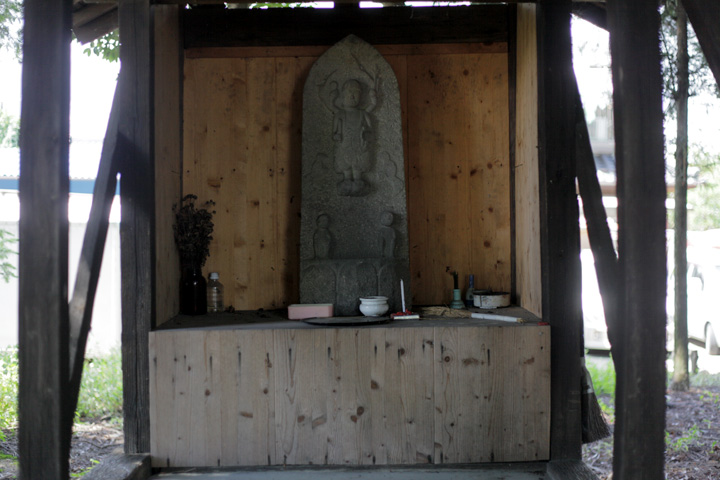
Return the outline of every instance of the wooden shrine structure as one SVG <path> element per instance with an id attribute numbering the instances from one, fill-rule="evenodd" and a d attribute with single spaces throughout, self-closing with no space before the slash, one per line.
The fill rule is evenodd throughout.
<path id="1" fill-rule="evenodd" d="M 300 119 L 302 83 L 313 60 L 351 32 L 378 48 L 395 70 L 402 97 L 413 301 L 418 305 L 444 303 L 445 266 L 476 274 L 490 288 L 509 291 L 522 314 L 549 323 L 548 376 L 528 396 L 547 389 L 548 418 L 531 458 L 545 464 L 549 478 L 593 478 L 581 464 L 581 375 L 582 335 L 577 178 L 597 262 L 618 379 L 614 470 L 616 479 L 663 478 L 665 387 L 665 194 L 657 1 L 645 0 L 572 1 L 568 0 L 494 1 L 458 7 L 360 9 L 357 5 L 337 1 L 334 9 L 243 9 L 208 0 L 189 5 L 168 0 L 25 1 L 20 197 L 20 478 L 36 480 L 67 478 L 71 431 L 111 203 L 119 176 L 122 209 L 121 232 L 125 457 L 117 459 L 115 478 L 149 479 L 152 454 L 163 431 L 152 414 L 163 400 L 155 386 L 168 378 L 158 367 L 157 339 L 174 334 L 192 350 L 197 329 L 177 330 L 179 266 L 172 235 L 172 206 L 187 192 L 217 201 L 216 234 L 210 257 L 226 280 L 228 300 L 239 310 L 276 309 L 297 301 Z M 71 33 L 86 42 L 120 26 L 121 71 L 108 126 L 75 288 L 68 286 L 67 230 L 70 49 Z M 619 247 L 616 255 L 609 237 L 572 66 L 570 20 L 573 12 L 611 31 L 618 168 Z M 720 78 L 720 5 L 702 0 L 682 0 L 716 78 Z M 436 349 L 428 364 L 437 371 L 446 360 L 425 333 L 422 346 Z M 277 343 L 280 329 L 266 337 Z M 353 340 L 338 336 L 341 348 Z M 232 330 L 241 343 L 244 333 Z"/>

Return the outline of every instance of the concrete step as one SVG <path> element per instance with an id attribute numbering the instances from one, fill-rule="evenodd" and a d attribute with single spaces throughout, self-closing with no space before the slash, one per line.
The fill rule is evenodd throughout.
<path id="1" fill-rule="evenodd" d="M 373 466 L 352 468 L 338 467 L 270 467 L 227 469 L 201 469 L 195 468 L 166 470 L 151 477 L 151 480 L 273 480 L 547 480 L 545 463 L 516 463 L 512 464 L 432 466 Z"/>

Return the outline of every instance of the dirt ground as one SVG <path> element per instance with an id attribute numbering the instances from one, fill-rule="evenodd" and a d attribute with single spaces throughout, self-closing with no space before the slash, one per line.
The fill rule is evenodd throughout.
<path id="1" fill-rule="evenodd" d="M 692 388 L 687 392 L 667 391 L 665 473 L 666 480 L 703 480 L 720 479 L 720 387 L 708 387 L 706 388 Z M 583 459 L 595 472 L 601 480 L 612 480 L 612 452 L 613 446 L 612 437 L 583 447 Z"/>
<path id="2" fill-rule="evenodd" d="M 101 421 L 94 423 L 76 424 L 72 438 L 70 461 L 71 474 L 78 476 L 98 464 L 105 457 L 116 451 L 121 453 L 123 442 L 122 425 L 105 421 Z M 16 479 L 18 475 L 18 468 L 17 461 L 9 457 L 18 458 L 16 430 L 4 430 L 6 441 L 0 443 L 0 480 Z"/>
<path id="3" fill-rule="evenodd" d="M 687 392 L 668 391 L 667 395 L 665 472 L 667 480 L 701 480 L 720 479 L 720 387 L 693 388 Z M 122 426 L 103 421 L 97 423 L 76 425 L 73 436 L 70 462 L 71 472 L 77 474 L 88 470 L 108 455 L 116 451 L 121 451 L 123 441 Z M 612 438 L 583 447 L 584 461 L 593 469 L 601 480 L 610 480 L 612 476 Z M 10 457 L 17 457 L 17 447 L 16 430 L 5 431 L 6 441 L 0 443 L 0 480 L 17 479 L 17 462 Z"/>

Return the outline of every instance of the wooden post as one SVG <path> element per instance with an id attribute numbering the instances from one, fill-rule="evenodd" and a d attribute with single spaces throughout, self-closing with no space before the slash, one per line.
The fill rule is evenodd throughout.
<path id="1" fill-rule="evenodd" d="M 68 174 L 71 14 L 72 2 L 68 0 L 53 2 L 26 0 L 24 4 L 25 13 L 23 59 L 21 140 L 19 291 L 19 429 L 20 478 L 28 480 L 54 480 L 68 478 L 71 425 L 70 418 L 67 414 L 69 401 L 68 306 L 68 206 L 69 179 Z"/>
<path id="2" fill-rule="evenodd" d="M 619 275 L 619 354 L 615 358 L 617 378 L 614 459 L 614 480 L 663 479 L 665 421 L 665 295 L 666 291 L 665 200 L 666 192 L 664 170 L 661 95 L 662 84 L 658 38 L 660 21 L 656 0 L 608 0 L 608 22 L 611 42 L 619 209 L 618 269 Z"/>
<path id="3" fill-rule="evenodd" d="M 687 15 L 680 2 L 677 6 L 677 94 L 676 101 L 677 121 L 675 183 L 675 206 L 674 210 L 675 220 L 674 236 L 675 294 L 673 368 L 673 376 L 671 386 L 673 390 L 687 391 L 689 387 L 688 309 L 687 286 L 687 235 L 688 229 L 687 206 L 688 180 L 688 109 L 689 87 L 689 69 Z"/>
<path id="4" fill-rule="evenodd" d="M 540 164 L 540 204 L 542 271 L 542 318 L 551 324 L 552 351 L 551 406 L 551 460 L 581 459 L 581 406 L 580 401 L 581 377 L 580 358 L 582 345 L 581 278 L 579 228 L 579 213 L 575 184 L 575 105 L 570 32 L 571 2 L 567 0 L 546 0 L 538 2 L 538 77 L 539 99 L 538 128 Z"/>
<path id="5" fill-rule="evenodd" d="M 120 164 L 121 180 L 122 339 L 125 452 L 129 454 L 149 452 L 150 447 L 149 428 L 149 376 L 148 335 L 153 325 L 155 314 L 155 244 L 154 221 L 155 217 L 152 102 L 151 33 L 150 5 L 148 0 L 120 0 L 119 8 L 122 72 L 124 106 L 119 128 L 119 144 L 123 151 Z"/>

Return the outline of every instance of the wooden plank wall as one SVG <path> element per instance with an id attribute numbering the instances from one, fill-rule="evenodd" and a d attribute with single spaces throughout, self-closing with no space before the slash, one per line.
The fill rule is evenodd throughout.
<path id="1" fill-rule="evenodd" d="M 544 460 L 549 456 L 550 351 L 548 326 L 476 327 L 455 325 L 446 327 L 337 329 L 172 330 L 151 332 L 151 432 L 154 467 L 323 464 L 335 465 L 499 462 Z"/>
<path id="2" fill-rule="evenodd" d="M 179 202 L 182 195 L 182 54 L 179 27 L 179 7 L 175 5 L 154 5 L 155 45 L 154 105 L 155 109 L 155 151 L 156 255 L 156 317 L 160 323 L 173 316 L 179 311 L 178 285 L 180 280 L 179 258 L 175 244 L 172 227 L 174 222 L 173 205 Z"/>
<path id="3" fill-rule="evenodd" d="M 302 90 L 309 69 L 325 47 L 239 47 L 187 50 L 185 58 L 183 191 L 216 201 L 215 235 L 205 272 L 218 271 L 226 289 L 226 302 L 237 309 L 278 308 L 298 300 L 301 124 Z M 508 125 L 507 44 L 419 45 L 378 47 L 394 69 L 400 85 L 404 129 L 413 301 L 416 305 L 448 303 L 453 280 L 445 270 L 458 270 L 464 278 L 474 272 L 477 286 L 507 291 L 510 287 L 510 221 Z"/>
<path id="4" fill-rule="evenodd" d="M 540 316 L 542 311 L 541 258 L 539 196 L 538 113 L 537 54 L 535 5 L 519 4 L 517 8 L 517 51 L 516 128 L 515 209 L 516 296 L 518 305 Z"/>

